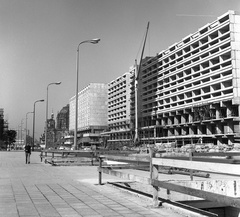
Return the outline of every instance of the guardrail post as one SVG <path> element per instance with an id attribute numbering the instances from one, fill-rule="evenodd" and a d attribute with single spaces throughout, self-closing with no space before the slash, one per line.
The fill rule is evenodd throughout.
<path id="1" fill-rule="evenodd" d="M 190 151 L 189 154 L 189 160 L 192 161 L 193 154 L 191 149 Z M 190 169 L 190 178 L 192 182 L 193 180 L 193 171 L 194 170 Z"/>
<path id="2" fill-rule="evenodd" d="M 99 156 L 99 185 L 102 185 L 102 170 L 101 172 L 102 164 L 102 157 Z"/>
<path id="3" fill-rule="evenodd" d="M 45 149 L 45 163 L 47 163 L 47 151 Z"/>
<path id="4" fill-rule="evenodd" d="M 154 153 L 152 149 L 150 149 L 150 174 L 151 184 L 153 188 L 153 207 L 157 207 L 159 206 L 158 197 L 158 186 L 156 186 L 153 184 L 153 180 L 158 180 L 158 165 L 153 165 L 152 162 L 152 158 L 154 157 Z"/>
<path id="5" fill-rule="evenodd" d="M 93 163 L 94 153 L 92 150 L 91 155 L 91 164 L 93 167 Z"/>
<path id="6" fill-rule="evenodd" d="M 42 161 L 43 153 L 42 149 L 40 155 L 41 163 Z"/>

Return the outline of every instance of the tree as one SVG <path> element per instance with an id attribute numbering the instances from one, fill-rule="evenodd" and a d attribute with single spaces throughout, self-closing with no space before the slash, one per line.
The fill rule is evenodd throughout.
<path id="1" fill-rule="evenodd" d="M 8 131 L 4 131 L 3 134 L 3 140 L 6 145 L 11 145 L 16 142 L 16 138 L 17 132 L 14 130 L 6 130 Z"/>

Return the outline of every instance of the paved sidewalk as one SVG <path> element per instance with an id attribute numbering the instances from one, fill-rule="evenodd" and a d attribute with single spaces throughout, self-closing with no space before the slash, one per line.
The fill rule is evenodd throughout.
<path id="1" fill-rule="evenodd" d="M 107 185 L 97 185 L 98 181 L 98 175 L 97 168 L 92 166 L 70 166 L 54 167 L 48 164 L 40 163 L 39 152 L 33 152 L 31 156 L 31 164 L 25 164 L 25 156 L 24 152 L 14 152 L 0 152 L 0 216 L 3 217 L 103 217 L 101 216 L 115 217 L 119 216 L 132 217 L 144 216 L 151 217 L 158 216 L 167 217 L 181 217 L 182 215 L 176 213 L 172 210 L 165 208 L 153 208 L 145 201 L 132 195 L 123 192 Z M 109 181 L 118 180 L 111 176 L 103 175 Z"/>

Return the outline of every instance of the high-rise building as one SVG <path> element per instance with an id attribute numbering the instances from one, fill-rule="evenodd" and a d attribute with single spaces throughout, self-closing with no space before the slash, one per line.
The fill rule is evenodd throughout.
<path id="1" fill-rule="evenodd" d="M 172 45 L 148 60 L 142 67 L 139 79 L 141 83 L 141 101 L 138 109 L 142 114 L 138 120 L 140 128 L 140 139 L 142 143 L 174 143 L 177 145 L 196 143 L 230 144 L 240 141 L 239 117 L 240 99 L 240 16 L 237 12 L 229 11 L 213 22 L 204 26 L 194 33 L 187 36 L 179 42 Z"/>
<path id="2" fill-rule="evenodd" d="M 100 133 L 105 130 L 106 130 L 107 126 L 107 84 L 97 83 L 90 83 L 87 87 L 80 91 L 78 95 L 78 133 L 77 137 L 79 138 L 79 144 L 84 145 L 97 145 L 101 142 L 99 142 Z M 70 99 L 69 107 L 70 109 L 69 130 L 74 132 L 75 126 L 75 105 L 76 101 L 75 96 Z"/>
<path id="3" fill-rule="evenodd" d="M 103 133 L 102 135 L 108 135 L 108 145 L 114 146 L 114 145 L 118 146 L 119 145 L 123 146 L 124 145 L 129 145 L 132 141 L 132 135 L 130 123 L 130 104 L 131 82 L 131 74 L 134 73 L 134 66 L 128 72 L 108 83 L 108 132 Z"/>

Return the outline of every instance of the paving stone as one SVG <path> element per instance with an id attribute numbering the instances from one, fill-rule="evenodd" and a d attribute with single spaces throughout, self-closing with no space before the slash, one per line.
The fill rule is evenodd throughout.
<path id="1" fill-rule="evenodd" d="M 111 187 L 104 185 L 93 185 L 98 183 L 98 175 L 97 168 L 92 166 L 68 167 L 53 167 L 48 164 L 40 163 L 39 152 L 32 152 L 31 159 L 31 164 L 27 165 L 24 162 L 24 152 L 0 152 L 0 216 L 7 217 L 105 217 L 116 217 L 121 216 L 132 217 L 145 216 L 149 217 L 162 216 L 180 217 L 170 211 L 163 209 L 152 209 L 131 195 L 127 195 Z M 91 180 L 89 183 L 85 182 L 86 179 Z"/>

